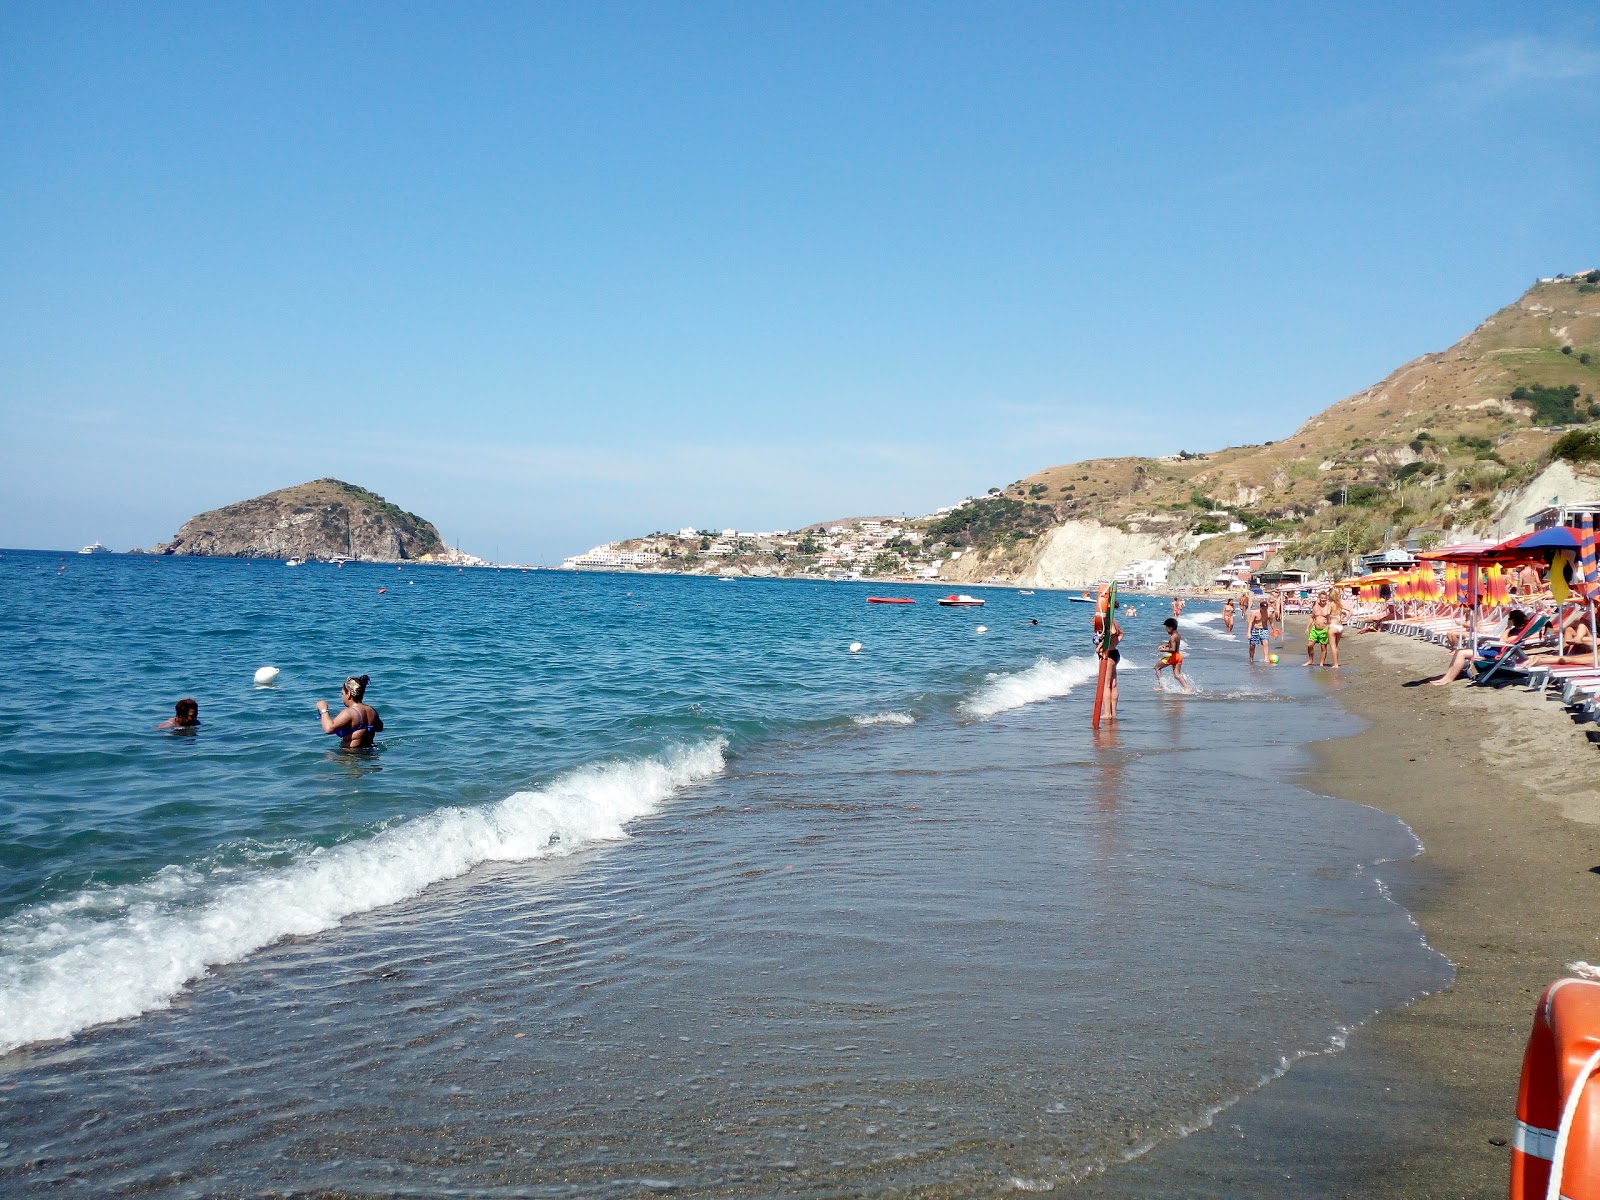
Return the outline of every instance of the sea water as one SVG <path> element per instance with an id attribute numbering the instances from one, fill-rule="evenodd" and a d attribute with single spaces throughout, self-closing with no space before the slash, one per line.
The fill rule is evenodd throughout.
<path id="1" fill-rule="evenodd" d="M 1092 733 L 1088 605 L 988 588 L 983 610 L 940 609 L 935 588 L 856 584 L 94 556 L 4 552 L 0 570 L 0 1182 L 7 1191 L 182 1196 L 252 1191 L 562 1196 L 983 1194 L 1060 1189 L 1195 1129 L 1305 1056 L 1336 1050 L 1353 1024 L 1445 982 L 1449 970 L 1382 888 L 1383 864 L 1413 855 L 1416 841 L 1394 818 L 1287 783 L 1309 741 L 1352 731 L 1317 674 L 1255 666 L 1206 611 L 1183 618 L 1192 698 L 1153 689 L 1161 601 L 1127 621 L 1120 723 Z M 345 753 L 319 731 L 314 705 L 363 672 L 386 726 L 374 753 Z M 191 734 L 153 731 L 180 695 L 199 700 L 203 725 Z M 281 668 L 273 687 L 252 683 L 262 665 Z M 868 606 L 885 589 L 916 605 Z"/>

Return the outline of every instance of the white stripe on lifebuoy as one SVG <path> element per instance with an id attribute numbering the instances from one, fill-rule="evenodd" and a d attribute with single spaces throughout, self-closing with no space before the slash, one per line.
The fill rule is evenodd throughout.
<path id="1" fill-rule="evenodd" d="M 1513 1147 L 1522 1153 L 1548 1161 L 1552 1160 L 1558 1131 L 1529 1125 L 1519 1119 L 1515 1124 Z"/>

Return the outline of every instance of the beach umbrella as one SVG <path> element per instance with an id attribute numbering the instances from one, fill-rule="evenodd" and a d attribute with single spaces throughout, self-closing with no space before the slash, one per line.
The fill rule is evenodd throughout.
<path id="1" fill-rule="evenodd" d="M 1588 608 L 1592 664 L 1600 668 L 1600 632 L 1596 625 L 1596 602 L 1600 589 L 1600 564 L 1597 564 L 1593 513 L 1585 512 L 1580 514 L 1578 564 L 1576 579 L 1587 602 Z"/>

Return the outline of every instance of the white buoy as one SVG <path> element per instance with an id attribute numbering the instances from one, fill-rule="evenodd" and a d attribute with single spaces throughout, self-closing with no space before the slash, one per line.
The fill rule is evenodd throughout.
<path id="1" fill-rule="evenodd" d="M 850 653 L 855 654 L 860 652 L 862 648 L 862 643 L 858 642 L 852 642 L 848 648 Z"/>
<path id="2" fill-rule="evenodd" d="M 987 626 L 983 625 L 976 626 L 976 633 L 982 634 L 987 632 Z"/>
<path id="3" fill-rule="evenodd" d="M 280 669 L 274 666 L 263 666 L 254 673 L 254 683 L 259 686 L 268 686 L 274 683 L 280 675 Z"/>

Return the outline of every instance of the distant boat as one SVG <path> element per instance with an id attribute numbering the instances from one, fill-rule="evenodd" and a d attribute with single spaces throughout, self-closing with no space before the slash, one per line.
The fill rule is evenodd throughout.
<path id="1" fill-rule="evenodd" d="M 305 565 L 306 560 L 299 558 L 292 558 L 286 561 L 286 566 L 293 567 L 297 567 Z"/>
<path id="2" fill-rule="evenodd" d="M 1021 589 L 1019 592 L 1020 595 L 1033 595 L 1036 593 L 1030 589 Z"/>
<path id="3" fill-rule="evenodd" d="M 83 555 L 104 554 L 108 554 L 112 552 L 106 547 L 97 541 L 82 548 L 78 553 Z"/>
<path id="4" fill-rule="evenodd" d="M 915 603 L 914 599 L 910 598 L 892 597 L 875 597 L 869 596 L 866 603 L 875 604 L 906 605 Z"/>
<path id="5" fill-rule="evenodd" d="M 358 561 L 351 557 L 343 555 L 335 555 L 326 560 L 331 564 L 341 567 L 348 562 Z"/>
<path id="6" fill-rule="evenodd" d="M 983 606 L 986 602 L 982 599 L 977 598 L 964 594 L 954 594 L 941 598 L 936 602 L 941 606 Z"/>

